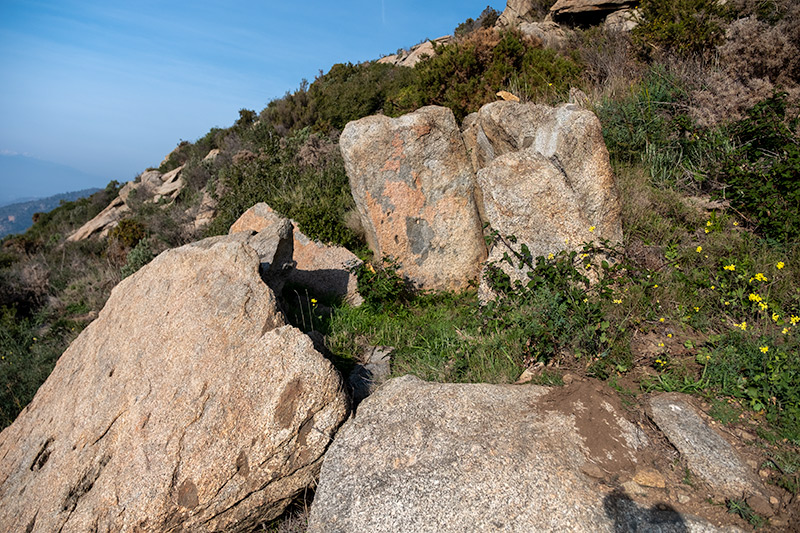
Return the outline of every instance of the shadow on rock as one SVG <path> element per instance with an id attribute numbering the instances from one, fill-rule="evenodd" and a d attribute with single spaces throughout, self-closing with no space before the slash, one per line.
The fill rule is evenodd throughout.
<path id="1" fill-rule="evenodd" d="M 649 509 L 641 507 L 622 491 L 618 489 L 604 497 L 603 503 L 606 515 L 614 521 L 614 531 L 618 533 L 629 533 L 643 531 L 656 531 L 664 533 L 688 533 L 689 529 L 681 515 L 673 507 L 662 503 L 656 504 Z"/>

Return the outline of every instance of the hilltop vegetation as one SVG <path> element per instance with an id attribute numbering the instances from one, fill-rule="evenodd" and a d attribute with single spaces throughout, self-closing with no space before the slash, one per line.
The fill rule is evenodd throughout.
<path id="1" fill-rule="evenodd" d="M 456 39 L 413 68 L 376 63 L 339 64 L 258 112 L 243 109 L 232 127 L 212 130 L 198 141 L 181 143 L 159 168 L 166 172 L 183 164 L 186 187 L 172 204 L 140 203 L 106 240 L 64 241 L 69 234 L 102 210 L 118 194 L 119 184 L 40 216 L 25 234 L 4 238 L 0 261 L 0 423 L 7 426 L 32 397 L 65 347 L 97 314 L 115 283 L 164 249 L 223 232 L 248 208 L 261 200 L 295 221 L 308 236 L 346 246 L 371 262 L 359 271 L 359 288 L 368 303 L 357 309 L 329 300 L 315 318 L 288 308 L 299 328 L 321 330 L 332 353 L 346 368 L 360 343 L 395 346 L 395 373 L 412 373 L 430 380 L 512 382 L 527 368 L 543 383 L 557 383 L 564 369 L 604 379 L 629 396 L 648 390 L 673 390 L 701 394 L 711 401 L 720 420 L 753 419 L 764 439 L 800 444 L 800 245 L 800 52 L 800 6 L 790 0 L 735 0 L 722 6 L 711 0 L 643 0 L 640 9 L 645 21 L 629 34 L 586 28 L 572 30 L 561 48 L 549 48 L 515 30 L 500 32 L 473 21 L 460 26 Z M 519 258 L 534 267 L 530 285 L 498 286 L 506 296 L 481 309 L 474 294 L 414 294 L 384 258 L 369 258 L 359 227 L 337 141 L 345 123 L 377 112 L 395 117 L 424 105 L 447 105 L 459 120 L 506 89 L 527 101 L 549 104 L 566 102 L 571 88 L 581 88 L 601 122 L 623 201 L 624 244 L 611 250 L 588 244 L 585 254 L 608 253 L 617 260 L 601 273 L 600 284 L 588 286 L 577 268 L 580 254 L 564 254 L 550 258 Z M 187 224 L 186 210 L 201 201 L 205 190 L 218 200 L 216 219 L 202 231 Z M 797 494 L 799 484 L 797 470 L 775 470 L 773 480 Z M 211 149 L 221 150 L 214 162 L 203 160 Z"/>

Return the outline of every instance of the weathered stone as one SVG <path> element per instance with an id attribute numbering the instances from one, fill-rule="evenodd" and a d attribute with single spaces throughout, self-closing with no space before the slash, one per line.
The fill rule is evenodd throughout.
<path id="1" fill-rule="evenodd" d="M 609 14 L 619 10 L 633 8 L 638 2 L 638 0 L 558 0 L 550 9 L 550 13 L 553 19 L 557 21 L 563 20 L 585 24 L 590 23 L 596 23 L 600 22 Z"/>
<path id="2" fill-rule="evenodd" d="M 120 197 L 117 197 L 102 211 L 97 215 L 70 235 L 66 240 L 70 242 L 75 242 L 86 239 L 93 236 L 106 237 L 112 228 L 116 226 L 131 210 Z"/>
<path id="3" fill-rule="evenodd" d="M 555 108 L 541 105 L 496 102 L 486 105 L 465 125 L 464 140 L 470 152 L 477 174 L 481 217 L 503 236 L 515 236 L 518 244 L 511 246 L 517 253 L 522 244 L 526 243 L 534 257 L 580 248 L 584 242 L 607 240 L 618 243 L 622 239 L 621 208 L 599 121 L 593 113 L 576 105 L 568 104 Z M 501 265 L 513 279 L 526 280 L 525 269 Z M 497 246 L 490 252 L 489 262 L 498 262 L 508 250 Z"/>
<path id="4" fill-rule="evenodd" d="M 475 187 L 474 174 L 452 112 L 448 108 L 429 106 L 395 119 L 384 116 L 372 116 L 347 124 L 339 140 L 354 199 L 366 233 L 366 239 L 377 258 L 391 256 L 399 262 L 402 273 L 420 288 L 438 290 L 456 290 L 466 288 L 469 282 L 477 278 L 481 264 L 486 256 L 481 224 L 473 195 Z"/>
<path id="5" fill-rule="evenodd" d="M 641 21 L 641 17 L 638 10 L 630 9 L 621 9 L 621 10 L 610 13 L 606 18 L 604 22 L 604 30 L 612 32 L 629 32 L 635 28 Z"/>
<path id="6" fill-rule="evenodd" d="M 243 213 L 229 228 L 229 234 L 241 232 L 259 232 L 274 225 L 282 224 L 286 219 L 274 211 L 268 204 L 262 202 L 256 204 Z"/>
<path id="7" fill-rule="evenodd" d="M 563 29 L 557 24 L 551 21 L 544 22 L 524 22 L 519 24 L 519 31 L 524 35 L 535 38 L 540 40 L 545 47 L 550 48 L 560 48 L 565 45 L 567 39 L 567 35 Z"/>
<path id="8" fill-rule="evenodd" d="M 314 293 L 318 295 L 325 295 L 343 298 L 349 304 L 356 306 L 363 304 L 363 299 L 358 292 L 357 280 L 351 269 L 362 263 L 360 259 L 344 247 L 328 245 L 310 239 L 299 230 L 295 228 L 293 233 L 294 249 L 293 258 L 295 265 L 294 269 L 290 272 L 288 281 L 307 287 Z"/>
<path id="9" fill-rule="evenodd" d="M 259 522 L 279 515 L 293 496 L 313 482 L 324 450 L 348 411 L 340 377 L 327 360 L 314 350 L 309 338 L 282 321 L 274 295 L 258 275 L 259 257 L 245 243 L 203 241 L 165 252 L 115 288 L 103 310 L 62 355 L 50 377 L 15 422 L 0 434 L 0 531 L 63 532 L 106 531 L 251 531 Z"/>
<path id="10" fill-rule="evenodd" d="M 730 444 L 704 421 L 690 404 L 679 393 L 669 393 L 655 396 L 649 400 L 650 416 L 684 458 L 692 472 L 700 477 L 710 485 L 724 498 L 740 498 L 744 495 L 763 494 L 764 490 L 759 480 Z"/>
<path id="11" fill-rule="evenodd" d="M 361 403 L 356 415 L 341 428 L 326 456 L 309 518 L 309 533 L 375 533 L 491 531 L 521 532 L 544 531 L 610 532 L 615 531 L 721 531 L 701 520 L 669 510 L 661 511 L 646 509 L 583 473 L 583 467 L 593 459 L 583 433 L 576 429 L 574 416 L 565 413 L 571 406 L 554 409 L 546 388 L 533 386 L 425 383 L 412 376 L 391 379 Z"/>
<path id="12" fill-rule="evenodd" d="M 496 27 L 502 29 L 515 28 L 519 27 L 522 23 L 535 21 L 538 9 L 534 4 L 534 0 L 508 0 L 506 7 L 496 22 Z"/>
<path id="13" fill-rule="evenodd" d="M 361 305 L 363 299 L 357 291 L 357 280 L 350 270 L 361 262 L 353 253 L 343 247 L 327 245 L 311 240 L 292 224 L 292 245 L 288 258 L 282 255 L 282 260 L 279 264 L 283 270 L 292 262 L 292 269 L 286 271 L 287 281 L 306 286 L 315 294 L 340 297 L 352 305 Z M 231 226 L 229 233 L 246 232 L 262 232 L 269 229 L 273 234 L 278 227 L 283 227 L 289 220 L 280 216 L 265 203 L 259 203 L 250 208 Z"/>
<path id="14" fill-rule="evenodd" d="M 388 55 L 377 60 L 378 63 L 412 68 L 418 63 L 427 57 L 431 57 L 436 56 L 435 47 L 447 45 L 453 41 L 453 35 L 447 35 L 431 40 L 427 40 L 412 47 L 408 51 L 403 50 L 396 54 Z"/>

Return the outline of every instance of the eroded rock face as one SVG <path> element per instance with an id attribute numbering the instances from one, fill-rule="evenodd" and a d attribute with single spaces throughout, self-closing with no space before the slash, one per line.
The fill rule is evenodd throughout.
<path id="1" fill-rule="evenodd" d="M 0 434 L 0 530 L 41 532 L 128 531 L 245 531 L 281 513 L 292 496 L 312 482 L 333 433 L 348 413 L 340 376 L 325 358 L 315 351 L 309 338 L 283 321 L 273 293 L 259 278 L 259 256 L 244 242 L 205 241 L 166 252 L 118 285 L 97 319 L 85 329 L 61 357 L 49 378 L 17 420 Z"/>
<path id="2" fill-rule="evenodd" d="M 420 288 L 438 290 L 458 290 L 466 287 L 470 281 L 477 278 L 481 263 L 486 255 L 481 226 L 474 197 L 474 173 L 452 112 L 448 108 L 429 106 L 395 119 L 384 116 L 372 116 L 347 124 L 339 140 L 353 196 L 365 230 L 368 243 L 377 257 L 391 256 L 400 263 L 402 272 Z"/>
<path id="3" fill-rule="evenodd" d="M 638 0 L 558 0 L 550 9 L 550 13 L 553 19 L 557 21 L 564 20 L 583 24 L 600 22 L 609 14 L 623 9 L 632 8 L 638 4 Z"/>
<path id="4" fill-rule="evenodd" d="M 534 22 L 537 9 L 534 5 L 534 0 L 508 0 L 506 7 L 496 22 L 496 26 L 501 29 L 512 28 L 517 28 L 520 24 L 528 22 Z"/>
<path id="5" fill-rule="evenodd" d="M 283 233 L 285 225 L 289 224 L 289 236 L 291 243 L 287 257 L 285 252 L 280 254 L 281 262 L 275 263 L 285 270 L 285 277 L 287 281 L 308 287 L 315 295 L 327 295 L 342 298 L 353 306 L 361 305 L 363 299 L 357 291 L 357 280 L 350 270 L 362 262 L 353 253 L 343 247 L 327 245 L 310 239 L 295 227 L 295 223 L 280 216 L 265 203 L 259 203 L 247 210 L 230 228 L 230 235 L 242 232 L 259 234 L 264 233 L 270 234 Z M 285 269 L 290 263 L 292 268 Z M 281 247 L 282 252 L 286 247 Z"/>
<path id="6" fill-rule="evenodd" d="M 534 257 L 580 248 L 584 242 L 606 240 L 617 243 L 622 240 L 621 208 L 599 120 L 592 112 L 573 104 L 566 104 L 555 108 L 543 105 L 495 102 L 483 106 L 478 113 L 465 121 L 464 138 L 476 169 L 482 217 L 502 235 L 517 237 L 518 246 L 526 243 Z M 498 261 L 507 250 L 498 246 L 490 252 L 489 261 Z M 506 272 L 515 279 L 524 279 L 524 269 L 511 269 Z"/>
<path id="7" fill-rule="evenodd" d="M 355 416 L 342 427 L 327 453 L 309 519 L 309 533 L 375 533 L 493 531 L 519 532 L 544 531 L 607 532 L 620 531 L 723 531 L 698 518 L 645 503 L 592 477 L 594 471 L 626 477 L 637 468 L 642 449 L 649 444 L 639 428 L 624 418 L 620 410 L 598 396 L 572 389 L 558 392 L 535 386 L 427 383 L 410 376 L 390 380 L 362 402 Z M 591 406 L 579 400 L 588 397 L 602 399 Z"/>

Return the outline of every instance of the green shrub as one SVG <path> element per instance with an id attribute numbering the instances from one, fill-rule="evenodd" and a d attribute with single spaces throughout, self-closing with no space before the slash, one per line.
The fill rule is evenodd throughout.
<path id="1" fill-rule="evenodd" d="M 784 244 L 800 242 L 800 137 L 786 122 L 786 93 L 777 93 L 758 104 L 748 113 L 749 117 L 732 125 L 729 129 L 731 137 L 735 139 L 738 146 L 723 162 L 717 174 L 717 180 L 726 186 L 720 194 L 731 201 L 734 206 L 752 217 L 759 231 L 769 239 Z M 797 116 L 789 122 L 795 129 L 800 123 Z"/>
<path id="2" fill-rule="evenodd" d="M 123 278 L 130 276 L 152 260 L 154 256 L 149 243 L 146 239 L 142 239 L 128 252 L 126 263 L 122 269 L 121 274 Z"/>
<path id="3" fill-rule="evenodd" d="M 711 53 L 716 45 L 720 43 L 724 36 L 723 21 L 724 9 L 718 0 L 642 0 L 638 9 L 644 20 L 633 31 L 633 35 L 645 55 L 652 56 L 654 51 L 658 53 L 672 53 L 684 56 Z"/>
<path id="4" fill-rule="evenodd" d="M 436 55 L 417 64 L 415 68 L 415 86 L 418 105 L 442 105 L 450 108 L 459 121 L 470 112 L 476 111 L 484 104 L 496 100 L 496 92 L 512 84 L 526 87 L 531 98 L 548 100 L 559 94 L 565 94 L 571 85 L 579 82 L 581 67 L 575 60 L 560 55 L 552 49 L 545 49 L 536 46 L 516 32 L 508 31 L 498 35 L 493 29 L 477 30 L 461 41 L 437 48 Z"/>

